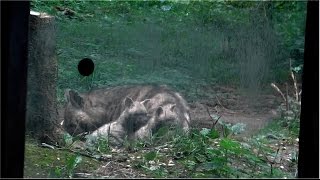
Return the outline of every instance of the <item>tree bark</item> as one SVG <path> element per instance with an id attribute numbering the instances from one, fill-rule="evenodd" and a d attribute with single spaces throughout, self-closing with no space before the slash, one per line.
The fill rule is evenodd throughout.
<path id="1" fill-rule="evenodd" d="M 48 142 L 52 143 L 55 142 L 56 137 L 58 113 L 57 112 L 56 92 L 57 74 L 56 42 L 55 31 L 55 20 L 53 16 L 50 16 L 44 13 L 39 13 L 31 11 L 29 19 L 29 51 L 28 74 L 28 79 L 27 84 L 28 88 L 27 97 L 27 119 L 26 123 L 28 132 L 33 136 L 38 138 L 42 142 Z"/>

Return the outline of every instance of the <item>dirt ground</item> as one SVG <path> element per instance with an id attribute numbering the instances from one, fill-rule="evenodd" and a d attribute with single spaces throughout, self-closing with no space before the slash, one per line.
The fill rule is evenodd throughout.
<path id="1" fill-rule="evenodd" d="M 209 128 L 213 125 L 213 120 L 209 115 L 208 110 L 210 114 L 219 117 L 222 121 L 233 124 L 239 123 L 243 123 L 246 125 L 245 130 L 240 136 L 249 136 L 256 132 L 260 129 L 264 127 L 269 121 L 278 116 L 276 109 L 281 104 L 281 99 L 274 95 L 268 95 L 262 94 L 254 96 L 250 96 L 239 93 L 236 89 L 223 87 L 204 87 L 204 91 L 208 94 L 206 98 L 201 98 L 204 100 L 198 100 L 193 102 L 189 102 L 191 121 L 192 119 L 191 125 L 192 127 L 203 128 Z"/>

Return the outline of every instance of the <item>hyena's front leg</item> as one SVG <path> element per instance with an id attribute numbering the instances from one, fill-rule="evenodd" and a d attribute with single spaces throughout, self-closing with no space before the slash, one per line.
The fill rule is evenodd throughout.
<path id="1" fill-rule="evenodd" d="M 122 142 L 122 140 L 125 135 L 124 132 L 122 125 L 118 122 L 117 121 L 110 123 L 106 124 L 87 136 L 87 143 L 92 144 L 96 142 L 99 138 L 108 139 L 111 144 L 116 144 L 114 145 L 121 144 Z"/>
<path id="2" fill-rule="evenodd" d="M 134 133 L 134 138 L 137 139 L 142 139 L 150 137 L 152 134 L 152 130 L 154 129 L 155 123 L 155 117 L 154 117 L 150 118 L 150 119 L 147 124 L 142 127 Z"/>

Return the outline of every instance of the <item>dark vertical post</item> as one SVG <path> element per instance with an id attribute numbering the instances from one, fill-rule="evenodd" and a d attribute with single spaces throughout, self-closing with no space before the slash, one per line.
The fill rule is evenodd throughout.
<path id="1" fill-rule="evenodd" d="M 2 105 L 1 114 L 1 178 L 23 178 L 24 159 L 25 131 L 26 94 L 27 78 L 27 63 L 28 53 L 27 49 L 28 45 L 28 20 L 30 11 L 29 7 L 30 3 L 27 1 L 22 2 L 1 1 L 1 35 L 2 41 L 1 48 L 1 107 Z"/>
<path id="2" fill-rule="evenodd" d="M 29 133 L 41 142 L 44 142 L 54 144 L 59 137 L 57 122 L 58 116 L 57 110 L 56 91 L 58 68 L 56 54 L 56 43 L 55 18 L 45 13 L 33 12 L 29 15 L 29 36 L 28 77 L 27 83 L 28 87 L 27 96 L 27 103 L 26 126 L 27 133 Z"/>
<path id="3" fill-rule="evenodd" d="M 307 14 L 305 40 L 304 63 L 303 73 L 302 78 L 302 96 L 301 103 L 302 103 L 300 121 L 299 150 L 298 169 L 298 178 L 319 178 L 319 105 L 319 83 L 319 68 L 319 13 L 319 1 L 308 1 L 307 8 Z"/>

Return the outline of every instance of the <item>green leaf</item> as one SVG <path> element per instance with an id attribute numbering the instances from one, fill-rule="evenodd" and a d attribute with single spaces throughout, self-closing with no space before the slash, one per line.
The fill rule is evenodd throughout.
<path id="1" fill-rule="evenodd" d="M 202 167 L 206 170 L 208 171 L 209 170 L 219 169 L 223 168 L 227 168 L 226 163 L 226 159 L 224 158 L 216 158 L 212 160 L 212 161 L 204 163 L 202 163 Z"/>
<path id="2" fill-rule="evenodd" d="M 206 128 L 202 128 L 202 131 L 201 129 L 200 134 L 202 134 L 204 136 L 208 135 L 210 131 L 210 129 Z"/>
<path id="3" fill-rule="evenodd" d="M 163 126 L 165 127 L 158 128 L 160 129 L 157 131 L 155 135 L 159 137 L 166 135 L 168 133 L 169 129 L 167 126 Z"/>
<path id="4" fill-rule="evenodd" d="M 192 169 L 197 163 L 191 160 L 187 160 L 184 162 L 187 167 L 187 168 Z"/>
<path id="5" fill-rule="evenodd" d="M 206 161 L 206 157 L 205 156 L 201 154 L 197 154 L 195 157 L 195 158 L 198 162 L 202 163 Z"/>
<path id="6" fill-rule="evenodd" d="M 211 156 L 213 157 L 211 158 L 215 158 L 216 156 L 220 156 L 222 154 L 221 150 L 211 148 L 207 148 L 206 151 L 207 154 Z"/>
<path id="7" fill-rule="evenodd" d="M 61 177 L 62 175 L 62 169 L 60 167 L 56 167 L 54 170 L 54 172 L 57 177 Z"/>
<path id="8" fill-rule="evenodd" d="M 303 66 L 304 65 L 302 65 L 292 68 L 293 71 L 297 73 L 301 71 Z"/>
<path id="9" fill-rule="evenodd" d="M 218 168 L 222 165 L 219 161 L 218 163 L 216 162 L 206 162 L 208 163 L 203 163 L 203 167 L 207 170 L 213 170 Z"/>
<path id="10" fill-rule="evenodd" d="M 73 137 L 68 133 L 64 133 L 63 138 L 63 139 L 67 146 L 71 145 L 73 142 Z"/>
<path id="11" fill-rule="evenodd" d="M 222 139 L 220 142 L 220 146 L 225 149 L 229 150 L 237 154 L 241 153 L 244 151 L 241 148 L 241 144 L 237 142 L 230 139 L 224 138 L 226 139 Z"/>
<path id="12" fill-rule="evenodd" d="M 214 139 L 219 138 L 220 137 L 219 132 L 214 129 L 211 129 L 208 135 L 209 138 Z"/>
<path id="13" fill-rule="evenodd" d="M 154 160 L 156 157 L 157 153 L 154 151 L 150 151 L 152 152 L 147 152 L 149 153 L 145 154 L 145 156 L 144 156 L 147 161 Z"/>
<path id="14" fill-rule="evenodd" d="M 232 132 L 232 133 L 237 134 L 239 134 L 245 130 L 246 124 L 242 123 L 237 123 L 234 125 L 230 127 L 232 128 L 230 128 Z"/>
<path id="15" fill-rule="evenodd" d="M 78 155 L 75 160 L 73 167 L 75 168 L 82 160 L 82 157 L 79 155 Z"/>
<path id="16" fill-rule="evenodd" d="M 214 114 L 210 114 L 210 115 L 213 119 L 217 120 L 221 117 L 219 116 Z"/>

